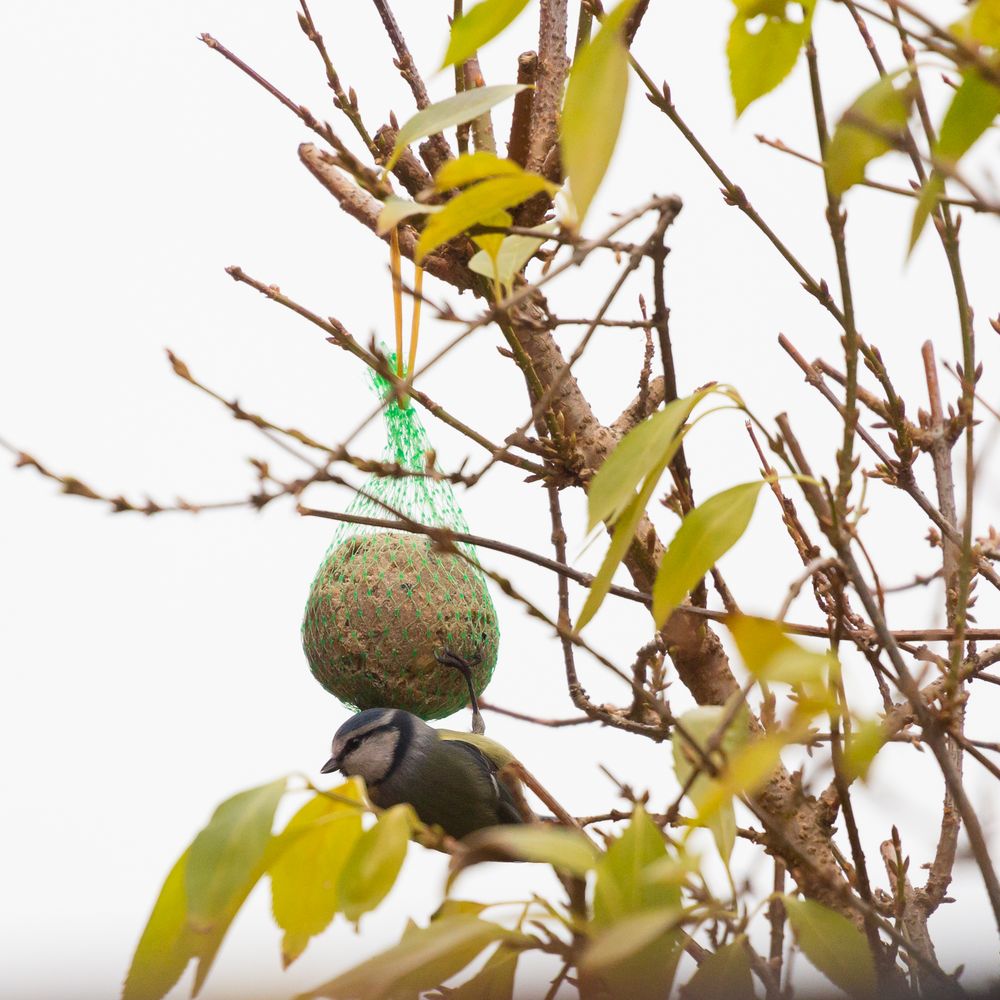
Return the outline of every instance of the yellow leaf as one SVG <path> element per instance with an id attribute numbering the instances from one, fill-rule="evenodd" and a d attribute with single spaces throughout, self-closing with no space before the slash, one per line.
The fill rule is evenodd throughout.
<path id="1" fill-rule="evenodd" d="M 429 253 L 445 242 L 492 217 L 498 212 L 516 205 L 542 191 L 553 191 L 553 186 L 542 177 L 529 173 L 522 173 L 517 175 L 501 176 L 482 181 L 468 188 L 450 200 L 439 213 L 430 218 L 422 233 L 417 245 L 415 258 L 418 263 Z"/>
<path id="2" fill-rule="evenodd" d="M 435 177 L 435 187 L 440 191 L 447 191 L 453 188 L 463 187 L 474 182 L 496 176 L 507 175 L 519 175 L 525 172 L 515 161 L 500 158 L 493 153 L 486 151 L 477 152 L 464 154 L 455 159 L 447 161 L 440 167 Z"/>
<path id="3" fill-rule="evenodd" d="M 304 950 L 310 938 L 322 932 L 331 921 L 338 908 L 337 885 L 347 859 L 362 831 L 362 805 L 358 787 L 354 782 L 349 782 L 333 790 L 337 795 L 357 800 L 357 808 L 324 795 L 313 796 L 292 818 L 279 838 L 279 853 L 270 867 L 273 915 L 276 922 L 285 932 L 282 948 L 283 963 L 287 966 Z"/>
<path id="4" fill-rule="evenodd" d="M 810 685 L 813 689 L 825 686 L 829 671 L 838 669 L 837 660 L 830 652 L 818 652 L 806 649 L 783 632 L 779 623 L 768 620 L 744 616 L 731 619 L 729 626 L 748 672 L 762 681 L 786 683 L 792 685 Z"/>

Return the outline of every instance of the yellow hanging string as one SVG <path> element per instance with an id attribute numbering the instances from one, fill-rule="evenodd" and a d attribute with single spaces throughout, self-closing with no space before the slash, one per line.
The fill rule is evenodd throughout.
<path id="1" fill-rule="evenodd" d="M 390 244 L 390 260 L 395 328 L 396 362 L 396 375 L 401 380 L 403 376 L 403 324 L 402 301 L 401 262 L 398 234 L 395 228 L 391 231 Z"/>
<path id="2" fill-rule="evenodd" d="M 418 343 L 422 298 L 423 269 L 416 265 L 414 277 L 414 302 L 411 326 L 411 337 L 407 365 L 408 382 L 412 384 Z"/>

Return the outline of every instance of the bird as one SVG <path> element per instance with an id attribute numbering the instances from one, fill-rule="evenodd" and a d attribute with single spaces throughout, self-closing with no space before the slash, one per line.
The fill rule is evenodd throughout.
<path id="1" fill-rule="evenodd" d="M 330 757 L 320 770 L 324 775 L 339 770 L 345 777 L 363 777 L 371 803 L 383 809 L 408 802 L 425 825 L 439 825 L 449 835 L 459 840 L 477 830 L 493 826 L 521 824 L 525 821 L 509 789 L 497 776 L 503 762 L 480 747 L 503 749 L 481 736 L 436 730 L 411 713 L 399 709 L 373 708 L 360 712 L 341 725 L 333 738 Z"/>

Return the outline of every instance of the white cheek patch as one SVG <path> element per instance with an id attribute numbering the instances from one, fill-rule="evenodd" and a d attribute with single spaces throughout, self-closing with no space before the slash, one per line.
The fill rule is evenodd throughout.
<path id="1" fill-rule="evenodd" d="M 360 747 L 345 758 L 345 770 L 352 774 L 360 775 L 370 785 L 382 781 L 392 769 L 396 749 L 401 735 L 395 730 L 377 733 L 364 739 Z"/>

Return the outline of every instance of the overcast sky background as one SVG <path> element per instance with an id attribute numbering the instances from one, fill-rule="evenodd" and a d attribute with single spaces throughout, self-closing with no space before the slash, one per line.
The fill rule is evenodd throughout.
<path id="1" fill-rule="evenodd" d="M 162 350 L 169 345 L 206 384 L 279 422 L 336 442 L 372 407 L 364 371 L 303 321 L 225 277 L 223 266 L 237 264 L 319 312 L 334 314 L 359 338 L 392 336 L 385 247 L 344 215 L 297 161 L 296 146 L 310 134 L 268 96 L 196 39 L 207 30 L 348 138 L 350 126 L 330 108 L 321 66 L 295 23 L 295 2 L 177 0 L 170 4 L 6 0 L 0 11 L 0 63 L 6 143 L 0 201 L 0 437 L 110 494 L 210 502 L 247 496 L 254 484 L 247 456 L 265 457 L 291 475 L 288 457 L 171 374 Z M 0 715 L 5 866 L 0 994 L 23 1000 L 114 996 L 166 871 L 223 797 L 291 771 L 317 774 L 345 710 L 311 679 L 298 635 L 306 592 L 335 526 L 297 516 L 287 501 L 253 512 L 117 516 L 0 462 L 0 659 L 5 673 Z M 686 207 L 670 235 L 669 294 L 681 392 L 713 379 L 735 384 L 762 418 L 787 409 L 821 472 L 830 472 L 838 425 L 775 343 L 782 330 L 810 357 L 839 355 L 838 332 L 760 235 L 720 198 L 717 184 L 681 139 L 633 87 L 622 145 L 587 226 L 593 233 L 652 193 L 679 193 Z M 814 274 L 834 278 L 817 172 L 756 144 L 755 131 L 815 150 L 804 72 L 734 123 L 723 52 L 730 5 L 720 0 L 682 6 L 654 0 L 635 51 L 656 79 L 667 77 L 681 113 Z M 958 357 L 957 323 L 939 245 L 927 237 L 904 267 L 911 203 L 862 190 L 851 193 L 849 235 L 861 327 L 881 348 L 902 392 L 923 403 L 919 343 L 932 337 L 943 360 Z M 439 891 L 445 861 L 415 848 L 388 906 L 365 919 L 360 939 L 340 920 L 285 974 L 264 888 L 236 920 L 205 989 L 205 998 L 292 996 L 396 939 L 408 914 L 425 920 Z M 674 789 L 668 750 L 589 726 L 553 732 L 492 715 L 489 734 L 509 744 L 572 811 L 589 814 L 617 804 L 599 762 L 664 802 Z M 314 12 L 345 84 L 354 85 L 370 127 L 413 111 L 371 4 L 315 0 Z M 426 378 L 425 390 L 497 441 L 528 413 L 518 372 L 495 354 L 499 335 L 484 329 Z M 912 751 L 887 750 L 860 805 L 871 855 L 898 821 L 916 872 L 931 856 L 940 817 L 940 782 Z M 544 716 L 569 713 L 558 644 L 518 607 L 496 594 L 504 637 L 490 700 Z M 748 538 L 722 565 L 744 609 L 774 615 L 799 564 L 768 498 L 763 498 Z M 549 532 L 544 493 L 500 466 L 461 501 L 473 530 L 546 552 Z M 942 962 L 981 977 L 995 970 L 996 932 L 971 861 L 957 865 L 956 903 L 931 921 Z M 875 485 L 862 534 L 891 584 L 937 568 L 915 506 Z M 599 336 L 577 371 L 600 417 L 611 421 L 632 397 L 642 355 L 640 337 L 612 330 Z M 703 422 L 688 450 L 698 496 L 756 477 L 758 464 L 736 415 Z M 995 221 L 967 217 L 962 236 L 988 399 L 997 399 L 996 338 L 984 320 L 997 312 Z M 842 10 L 823 5 L 816 24 L 829 112 L 836 114 L 871 80 L 871 67 Z M 648 636 L 646 618 L 634 605 L 608 602 L 588 637 L 624 666 Z M 398 4 L 400 21 L 429 78 L 444 49 L 446 3 Z M 615 278 L 608 262 L 594 261 L 551 291 L 560 314 L 586 315 Z M 537 885 L 537 870 L 522 866 L 466 874 L 457 892 L 505 898 Z M 512 82 L 517 52 L 532 46 L 529 14 L 483 57 L 488 83 Z M 482 557 L 551 611 L 554 579 L 492 552 Z M 900 597 L 890 609 L 894 627 L 941 624 L 934 588 Z M 482 460 L 466 440 L 426 418 L 443 467 Z M 1000 844 L 994 791 L 970 761 L 968 783 L 994 844 Z M 981 471 L 977 528 L 997 517 L 996 463 Z M 625 697 L 596 664 L 583 662 L 584 680 L 596 701 Z M 572 553 L 579 553 L 585 532 L 581 497 L 565 497 Z M 996 705 L 973 706 L 970 733 L 989 739 Z M 344 509 L 350 494 L 334 487 L 311 494 L 312 505 Z M 857 704 L 865 704 L 868 670 L 851 660 L 847 668 Z M 425 359 L 451 330 L 427 319 L 422 340 Z M 629 282 L 612 314 L 635 317 L 638 281 Z M 767 881 L 756 855 L 737 849 L 737 869 Z M 1000 621 L 994 595 L 981 594 L 981 624 Z M 357 450 L 377 456 L 382 432 L 373 424 Z M 428 291 L 470 311 L 475 306 L 430 280 Z M 599 542 L 576 561 L 593 570 L 603 551 Z M 430 78 L 434 98 L 448 95 L 448 73 Z M 814 621 L 808 595 L 793 614 Z"/>

